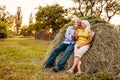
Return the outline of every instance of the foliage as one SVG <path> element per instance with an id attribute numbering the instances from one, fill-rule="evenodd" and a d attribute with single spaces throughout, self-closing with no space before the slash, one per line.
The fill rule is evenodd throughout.
<path id="1" fill-rule="evenodd" d="M 101 17 L 91 16 L 86 16 L 84 17 L 80 17 L 81 20 L 85 19 L 83 20 L 88 20 L 90 23 L 91 24 L 103 23 L 107 23 L 105 20 L 100 18 Z"/>
<path id="2" fill-rule="evenodd" d="M 10 30 L 8 30 L 8 38 L 12 38 L 18 35 L 15 34 L 17 33 Z"/>
<path id="3" fill-rule="evenodd" d="M 55 5 L 43 7 L 40 6 L 38 12 L 36 14 L 36 22 L 35 26 L 37 31 L 41 29 L 53 28 L 53 30 L 60 29 L 67 21 L 64 17 L 63 15 L 64 13 L 63 7 L 62 7 L 57 4 L 55 4 Z"/>
<path id="4" fill-rule="evenodd" d="M 6 20 L 8 16 L 8 12 L 6 10 L 6 6 L 0 6 L 0 21 L 7 22 Z"/>
<path id="5" fill-rule="evenodd" d="M 7 38 L 7 24 L 1 21 L 0 22 L 0 38 Z"/>
<path id="6" fill-rule="evenodd" d="M 15 18 L 15 23 L 17 34 L 19 34 L 19 30 L 21 26 L 22 20 L 21 7 L 19 7 L 18 6 L 17 11 Z"/>
<path id="7" fill-rule="evenodd" d="M 29 24 L 33 24 L 33 19 L 32 12 L 29 17 Z"/>
<path id="8" fill-rule="evenodd" d="M 106 3 L 107 4 L 105 8 L 105 11 L 108 18 L 108 21 L 110 21 L 110 20 L 114 15 L 119 14 L 120 14 L 120 1 L 118 0 L 107 0 Z"/>
<path id="9" fill-rule="evenodd" d="M 19 34 L 26 36 L 30 36 L 34 34 L 31 32 L 35 30 L 34 25 L 35 24 L 31 24 L 28 26 L 23 26 L 21 29 L 21 33 Z"/>
<path id="10" fill-rule="evenodd" d="M 7 19 L 6 20 L 7 22 L 6 23 L 8 24 L 9 28 L 13 27 L 15 22 L 15 16 L 13 15 L 9 15 Z"/>
<path id="11" fill-rule="evenodd" d="M 10 14 L 7 10 L 6 12 L 6 6 L 0 6 L 0 21 L 5 22 L 7 24 L 8 24 L 9 27 L 12 27 L 14 22 L 16 21 L 14 21 L 15 17 L 15 16 Z"/>
<path id="12" fill-rule="evenodd" d="M 74 14 L 81 16 L 87 16 L 91 15 L 92 16 L 100 16 L 101 18 L 101 16 L 105 18 L 106 20 L 106 17 L 109 22 L 110 20 L 114 15 L 119 14 L 120 14 L 120 0 L 73 0 L 73 2 L 78 3 L 78 8 L 75 10 L 74 8 Z M 102 15 L 104 12 L 105 15 L 104 16 Z"/>

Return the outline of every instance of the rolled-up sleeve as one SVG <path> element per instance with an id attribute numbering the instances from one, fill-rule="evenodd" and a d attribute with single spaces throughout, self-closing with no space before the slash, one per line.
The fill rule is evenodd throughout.
<path id="1" fill-rule="evenodd" d="M 71 26 L 72 27 L 68 27 L 66 31 L 65 36 L 66 39 L 71 41 L 73 38 L 72 37 L 73 31 L 73 27 Z"/>

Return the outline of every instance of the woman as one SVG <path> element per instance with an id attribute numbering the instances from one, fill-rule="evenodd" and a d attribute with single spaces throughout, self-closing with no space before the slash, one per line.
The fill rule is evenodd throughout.
<path id="1" fill-rule="evenodd" d="M 72 67 L 68 70 L 68 73 L 73 73 L 76 67 L 77 67 L 78 71 L 77 74 L 81 74 L 82 73 L 81 69 L 80 65 L 81 67 L 81 58 L 85 52 L 89 49 L 90 42 L 92 41 L 94 34 L 94 32 L 92 32 L 91 28 L 90 30 L 90 24 L 87 20 L 83 20 L 82 19 L 80 28 L 75 31 L 73 35 L 73 36 L 76 40 L 76 43 L 74 47 L 74 57 L 75 55 L 74 60 Z"/>

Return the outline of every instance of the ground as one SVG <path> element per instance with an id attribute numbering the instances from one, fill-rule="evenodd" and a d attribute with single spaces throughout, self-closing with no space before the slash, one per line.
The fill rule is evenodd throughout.
<path id="1" fill-rule="evenodd" d="M 46 56 L 46 52 L 47 52 L 51 43 L 51 41 L 47 40 L 37 40 L 33 38 L 35 37 L 17 37 L 13 38 L 9 38 L 0 40 L 0 80 L 114 80 L 120 80 L 120 78 L 116 77 L 112 74 L 105 71 L 96 73 L 97 74 L 84 74 L 81 76 L 75 76 L 75 74 L 69 74 L 68 75 L 67 70 L 63 70 L 59 72 L 56 73 L 52 71 L 52 68 L 44 69 L 43 66 L 44 60 Z"/>

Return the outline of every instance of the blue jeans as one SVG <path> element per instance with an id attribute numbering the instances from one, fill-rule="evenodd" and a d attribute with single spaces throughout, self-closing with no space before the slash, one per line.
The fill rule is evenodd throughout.
<path id="1" fill-rule="evenodd" d="M 57 64 L 55 68 L 58 70 L 56 71 L 60 71 L 63 67 L 65 63 L 73 51 L 74 49 L 74 44 L 69 44 L 61 43 L 58 47 L 54 49 L 54 50 L 49 57 L 45 64 L 45 68 L 52 66 L 55 62 L 55 61 L 59 54 L 60 56 L 61 52 L 65 51 L 64 52 L 64 54 L 63 55 Z"/>

